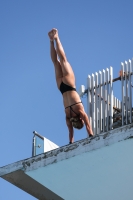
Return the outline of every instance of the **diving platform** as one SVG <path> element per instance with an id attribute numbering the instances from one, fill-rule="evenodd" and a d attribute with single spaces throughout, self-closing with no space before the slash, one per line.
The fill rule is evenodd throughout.
<path id="1" fill-rule="evenodd" d="M 132 157 L 133 147 L 133 123 L 132 123 L 101 134 L 97 135 L 92 138 L 87 138 L 65 146 L 57 148 L 53 150 L 39 154 L 30 158 L 19 161 L 0 168 L 0 177 L 40 200 L 72 200 L 74 199 L 79 200 L 83 199 L 86 200 L 90 199 L 97 200 L 97 199 L 101 200 L 106 199 L 110 200 L 125 199 L 132 200 L 133 168 L 133 161 Z"/>

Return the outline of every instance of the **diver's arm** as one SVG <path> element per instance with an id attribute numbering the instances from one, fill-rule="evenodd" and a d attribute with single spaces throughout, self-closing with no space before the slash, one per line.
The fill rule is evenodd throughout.
<path id="1" fill-rule="evenodd" d="M 66 122 L 69 132 L 69 142 L 72 143 L 74 142 L 74 130 L 72 124 L 68 118 L 66 116 Z"/>
<path id="2" fill-rule="evenodd" d="M 84 121 L 88 135 L 91 136 L 93 136 L 93 132 L 87 115 L 85 112 L 86 111 L 80 111 L 80 116 L 83 121 Z"/>

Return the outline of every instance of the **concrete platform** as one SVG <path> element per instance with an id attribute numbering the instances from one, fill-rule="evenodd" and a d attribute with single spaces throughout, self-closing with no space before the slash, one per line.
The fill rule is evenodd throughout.
<path id="1" fill-rule="evenodd" d="M 117 199 L 126 200 L 132 200 L 133 194 L 132 188 L 133 182 L 133 134 L 133 124 L 130 124 L 105 133 L 98 135 L 93 138 L 87 138 L 76 142 L 70 145 L 67 145 L 40 155 L 13 163 L 0 168 L 0 176 L 4 179 L 40 200 L 54 200 L 58 199 L 73 200 L 86 200 L 90 199 L 97 200 L 101 200 L 105 199 L 112 200 L 119 200 Z"/>

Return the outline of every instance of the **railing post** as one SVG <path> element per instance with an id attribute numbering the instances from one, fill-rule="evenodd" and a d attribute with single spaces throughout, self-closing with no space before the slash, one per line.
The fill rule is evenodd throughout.
<path id="1" fill-rule="evenodd" d="M 121 111 L 121 101 L 119 99 L 118 105 L 118 107 Z"/>
<path id="2" fill-rule="evenodd" d="M 91 95 L 92 97 L 91 92 L 92 89 L 91 84 L 91 77 L 89 74 L 87 80 L 87 87 L 88 91 L 87 95 L 88 93 L 87 98 L 87 112 L 91 127 L 92 127 L 92 103 L 91 100 L 92 99 Z M 88 137 L 88 134 L 87 135 Z"/>
<path id="3" fill-rule="evenodd" d="M 128 63 L 129 65 L 129 99 L 130 97 L 129 102 L 130 116 L 130 123 L 132 123 L 132 84 L 131 80 L 132 66 L 132 62 L 130 59 Z"/>
<path id="4" fill-rule="evenodd" d="M 124 65 L 125 64 L 121 63 L 121 72 L 122 70 L 121 78 L 121 82 L 122 96 L 122 127 L 124 124 Z"/>
<path id="5" fill-rule="evenodd" d="M 107 95 L 107 122 L 106 126 L 107 128 L 107 132 L 109 129 L 109 70 L 107 67 L 106 72 L 106 81 Z"/>
<path id="6" fill-rule="evenodd" d="M 103 132 L 105 132 L 105 119 L 106 121 L 105 115 L 105 111 L 106 107 L 105 104 L 106 106 L 105 97 L 105 70 L 103 70 L 103 87 L 102 88 L 103 92 L 102 90 L 103 98 L 102 106 L 103 112 L 102 111 L 103 115 Z"/>
<path id="7" fill-rule="evenodd" d="M 113 123 L 113 81 L 112 83 L 113 77 L 113 69 L 114 68 L 110 67 L 110 131 L 112 129 Z"/>
<path id="8" fill-rule="evenodd" d="M 91 98 L 93 99 L 91 99 L 92 105 L 92 127 L 94 135 L 96 134 L 96 129 L 95 125 L 96 127 L 95 114 L 95 96 L 94 91 L 95 83 L 94 78 L 94 74 L 92 74 L 91 82 L 92 88 L 91 92 L 92 94 Z"/>
<path id="9" fill-rule="evenodd" d="M 98 134 L 98 107 L 99 109 L 98 102 L 98 73 L 95 73 L 95 113 L 96 127 L 96 134 Z"/>
<path id="10" fill-rule="evenodd" d="M 126 124 L 128 124 L 128 64 L 126 60 L 125 63 L 125 103 L 126 117 Z"/>
<path id="11" fill-rule="evenodd" d="M 32 147 L 32 156 L 36 156 L 36 138 L 34 133 L 33 139 L 32 142 L 33 140 Z"/>
<path id="12" fill-rule="evenodd" d="M 99 129 L 101 134 L 102 128 L 102 121 L 103 117 L 102 106 L 103 101 L 102 98 L 102 85 L 101 87 L 102 83 L 102 74 L 100 70 L 99 73 L 99 106 L 100 104 L 99 109 Z"/>

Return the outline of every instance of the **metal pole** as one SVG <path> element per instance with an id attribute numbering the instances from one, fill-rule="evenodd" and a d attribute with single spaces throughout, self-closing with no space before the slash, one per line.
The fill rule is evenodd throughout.
<path id="1" fill-rule="evenodd" d="M 36 139 L 34 134 L 32 141 L 32 157 L 36 155 L 36 140 L 34 139 Z"/>

